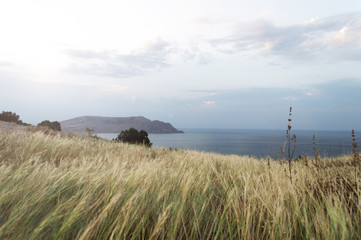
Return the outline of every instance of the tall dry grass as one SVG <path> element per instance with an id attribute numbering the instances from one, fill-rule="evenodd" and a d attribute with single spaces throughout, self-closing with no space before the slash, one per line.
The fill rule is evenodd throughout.
<path id="1" fill-rule="evenodd" d="M 229 156 L 191 151 L 150 148 L 81 137 L 70 137 L 20 131 L 16 132 L 8 132 L 0 131 L 0 239 L 361 239 L 361 214 L 359 202 L 360 193 L 355 185 L 360 180 L 360 176 L 349 173 L 355 171 L 352 156 L 345 156 L 334 159 L 321 159 L 316 166 L 310 158 L 306 164 L 301 160 L 293 163 L 293 185 L 287 176 L 287 163 L 252 158 L 245 156 Z"/>

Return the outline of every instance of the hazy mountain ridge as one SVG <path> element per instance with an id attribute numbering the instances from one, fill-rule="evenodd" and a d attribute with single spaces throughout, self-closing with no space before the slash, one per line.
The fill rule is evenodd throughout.
<path id="1" fill-rule="evenodd" d="M 72 119 L 66 120 L 60 122 L 63 131 L 81 132 L 85 132 L 87 128 L 94 128 L 95 133 L 118 133 L 124 130 L 128 129 L 132 127 L 138 130 L 144 130 L 150 133 L 183 133 L 183 131 L 180 131 L 173 127 L 170 123 L 166 123 L 158 120 L 150 120 L 142 116 L 122 117 L 112 117 L 90 116 L 84 116 L 78 117 Z"/>

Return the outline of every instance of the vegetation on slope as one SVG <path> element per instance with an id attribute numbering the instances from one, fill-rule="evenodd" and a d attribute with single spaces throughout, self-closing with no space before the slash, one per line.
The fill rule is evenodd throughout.
<path id="1" fill-rule="evenodd" d="M 23 131 L 7 132 L 0 130 L 0 239 L 238 239 L 242 238 L 265 239 L 361 239 L 361 217 L 359 183 L 359 169 L 355 168 L 352 156 L 345 156 L 334 159 L 320 159 L 316 164 L 311 160 L 294 162 L 292 168 L 293 184 L 288 177 L 288 165 L 281 162 L 260 160 L 244 156 L 226 156 L 210 153 L 145 147 L 90 138 L 27 132 Z"/>
<path id="2" fill-rule="evenodd" d="M 21 125 L 28 126 L 31 124 L 24 123 L 21 119 L 20 121 L 20 116 L 15 113 L 8 111 L 2 111 L 2 113 L 0 115 L 0 121 L 8 122 L 13 123 L 19 124 Z"/>

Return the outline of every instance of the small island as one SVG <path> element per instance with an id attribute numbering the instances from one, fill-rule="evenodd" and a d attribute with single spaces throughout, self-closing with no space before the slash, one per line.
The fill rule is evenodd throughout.
<path id="1" fill-rule="evenodd" d="M 171 125 L 170 123 L 166 123 L 158 120 L 153 120 L 153 121 L 142 116 L 124 117 L 113 117 L 91 116 L 84 116 L 62 121 L 60 123 L 63 131 L 80 132 L 85 132 L 87 128 L 93 128 L 95 133 L 118 133 L 122 131 L 130 128 L 134 128 L 138 130 L 143 130 L 149 133 L 154 134 L 184 133 L 182 131 L 178 130 Z"/>

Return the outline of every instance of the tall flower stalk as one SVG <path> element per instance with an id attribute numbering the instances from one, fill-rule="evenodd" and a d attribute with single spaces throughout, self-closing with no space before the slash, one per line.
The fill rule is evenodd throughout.
<path id="1" fill-rule="evenodd" d="M 281 152 L 285 159 L 288 163 L 289 173 L 289 177 L 292 185 L 292 161 L 296 147 L 296 135 L 291 133 L 292 125 L 291 127 L 292 115 L 292 107 L 290 107 L 289 111 L 288 126 L 286 132 L 286 138 L 285 151 L 284 151 L 281 146 Z"/>

